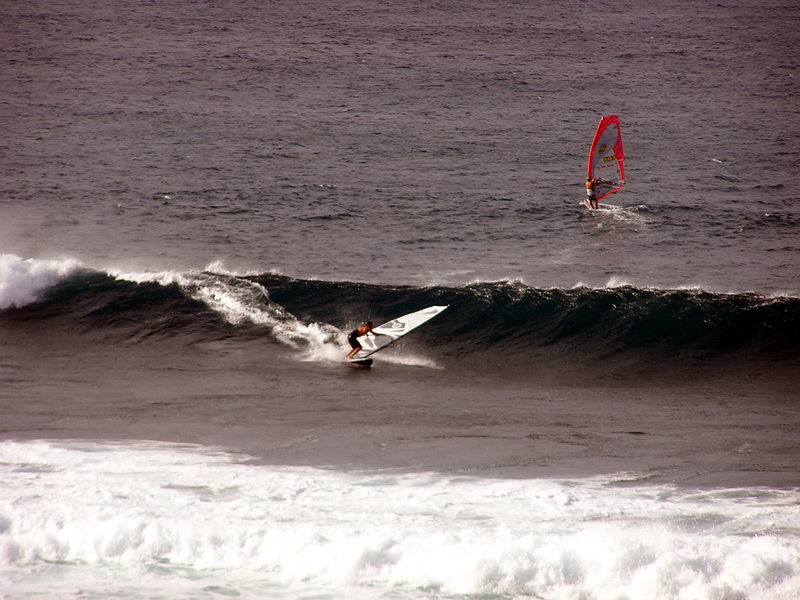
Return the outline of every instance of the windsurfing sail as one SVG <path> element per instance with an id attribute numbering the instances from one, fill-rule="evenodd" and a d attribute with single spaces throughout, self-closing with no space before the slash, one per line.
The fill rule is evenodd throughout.
<path id="1" fill-rule="evenodd" d="M 593 139 L 589 155 L 587 177 L 603 180 L 595 188 L 597 201 L 621 189 L 625 183 L 624 176 L 624 155 L 619 120 L 616 115 L 609 115 L 601 118 Z"/>
<path id="2" fill-rule="evenodd" d="M 445 306 L 432 306 L 394 319 L 374 328 L 373 332 L 380 335 L 369 334 L 356 338 L 362 347 L 349 361 L 361 361 L 378 351 L 390 345 L 414 329 L 423 324 L 449 307 Z"/>

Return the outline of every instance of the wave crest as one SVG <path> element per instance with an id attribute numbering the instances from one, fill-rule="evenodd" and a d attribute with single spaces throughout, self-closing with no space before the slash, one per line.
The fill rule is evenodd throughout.
<path id="1" fill-rule="evenodd" d="M 38 301 L 46 290 L 65 278 L 82 268 L 81 262 L 73 259 L 43 260 L 31 259 L 24 259 L 12 254 L 2 254 L 0 258 L 0 309 L 19 308 Z"/>

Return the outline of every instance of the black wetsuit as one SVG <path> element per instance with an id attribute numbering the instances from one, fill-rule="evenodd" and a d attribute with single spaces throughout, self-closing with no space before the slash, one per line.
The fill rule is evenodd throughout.
<path id="1" fill-rule="evenodd" d="M 353 349 L 361 349 L 362 347 L 357 340 L 359 334 L 357 329 L 352 331 L 348 335 L 348 341 Z"/>

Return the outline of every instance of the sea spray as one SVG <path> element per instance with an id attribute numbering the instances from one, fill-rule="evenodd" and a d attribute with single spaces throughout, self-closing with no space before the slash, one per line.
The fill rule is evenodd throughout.
<path id="1" fill-rule="evenodd" d="M 24 259 L 12 254 L 2 254 L 0 258 L 0 309 L 19 308 L 40 300 L 43 293 L 50 287 L 81 268 L 81 263 L 72 258 L 43 260 L 39 259 Z"/>

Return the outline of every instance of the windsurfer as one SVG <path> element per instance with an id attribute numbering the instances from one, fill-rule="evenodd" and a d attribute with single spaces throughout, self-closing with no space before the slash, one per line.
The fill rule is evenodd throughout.
<path id="1" fill-rule="evenodd" d="M 603 181 L 589 176 L 586 179 L 585 185 L 587 197 L 591 208 L 596 209 L 598 208 L 598 202 L 596 198 L 596 186 Z"/>
<path id="2" fill-rule="evenodd" d="M 348 341 L 352 349 L 349 352 L 346 357 L 347 359 L 351 359 L 362 347 L 358 341 L 358 337 L 366 335 L 369 333 L 373 333 L 373 335 L 386 335 L 373 332 L 373 321 L 366 321 L 364 325 L 355 329 L 348 334 Z"/>

